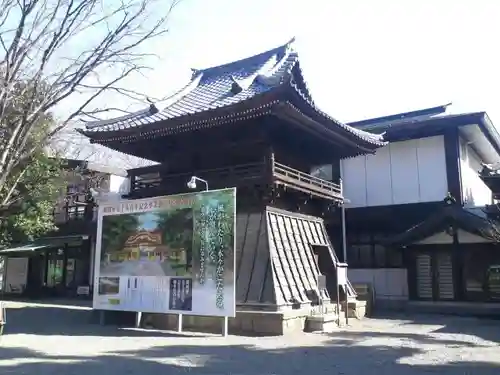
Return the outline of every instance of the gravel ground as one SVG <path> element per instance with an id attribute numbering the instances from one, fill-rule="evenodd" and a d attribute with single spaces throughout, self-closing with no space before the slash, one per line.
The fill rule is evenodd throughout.
<path id="1" fill-rule="evenodd" d="M 435 373 L 446 374 L 500 375 L 500 321 L 438 316 L 395 316 L 378 319 L 368 319 L 330 334 L 300 334 L 292 337 L 256 338 L 234 336 L 224 337 L 198 334 L 177 334 L 154 331 L 132 330 L 88 324 L 89 308 L 21 303 L 8 303 L 8 325 L 6 335 L 0 338 L 0 374 L 17 375 L 46 375 L 50 374 L 73 375 L 133 375 L 185 373 L 223 375 L 288 375 L 309 373 L 324 374 L 362 375 L 367 373 L 399 375 Z"/>

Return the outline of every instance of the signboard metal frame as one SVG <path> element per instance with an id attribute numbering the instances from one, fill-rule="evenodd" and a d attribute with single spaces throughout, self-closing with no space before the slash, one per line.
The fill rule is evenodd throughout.
<path id="1" fill-rule="evenodd" d="M 173 313 L 224 317 L 227 325 L 227 318 L 236 314 L 236 251 L 236 188 L 230 188 L 134 200 L 124 200 L 109 202 L 100 202 L 98 215 L 94 270 L 94 287 L 93 308 L 101 310 L 128 311 L 159 313 Z M 158 271 L 152 276 L 143 270 L 137 274 L 139 265 L 153 269 L 166 269 L 174 257 L 187 258 L 188 249 L 184 249 L 174 256 L 175 250 L 167 242 L 159 252 L 158 247 L 140 247 L 133 251 L 126 250 L 123 260 L 120 250 L 111 254 L 102 246 L 109 246 L 109 236 L 103 240 L 103 231 L 109 231 L 110 227 L 105 217 L 122 215 L 137 216 L 144 222 L 143 217 L 182 210 L 192 210 L 192 243 L 190 264 L 186 259 L 186 277 L 170 274 L 158 275 Z M 164 279 L 164 289 L 154 297 L 164 299 L 162 308 L 151 308 L 144 300 L 145 293 L 136 293 L 150 289 L 154 278 Z M 209 237 L 213 243 L 214 231 L 220 234 L 224 230 L 229 231 L 217 246 L 205 249 Z M 163 253 L 154 258 L 157 265 L 149 265 L 144 253 L 159 254 L 162 250 L 165 254 L 166 260 L 162 260 Z M 209 300 L 216 304 L 206 311 L 203 310 Z M 201 215 L 211 218 L 202 222 L 207 224 L 201 228 Z M 181 295 L 177 298 L 177 292 L 186 292 L 191 301 Z M 182 283 L 173 283 L 174 279 L 190 280 Z M 178 305 L 178 300 L 185 304 L 175 309 L 170 308 Z M 134 287 L 127 288 L 133 278 Z M 195 298 L 201 295 L 203 300 L 197 302 Z M 162 240 L 167 235 L 161 231 Z M 127 276 L 127 266 L 132 270 Z M 108 292 L 110 298 L 102 298 Z M 149 228 L 149 232 L 153 233 L 156 229 Z M 134 297 L 139 303 L 131 302 Z M 213 211 L 218 209 L 219 217 Z M 212 297 L 209 292 L 217 294 Z M 200 279 L 202 273 L 205 279 Z"/>

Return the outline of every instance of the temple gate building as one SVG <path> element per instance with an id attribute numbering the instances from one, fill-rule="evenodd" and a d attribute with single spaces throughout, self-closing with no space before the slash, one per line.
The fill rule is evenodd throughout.
<path id="1" fill-rule="evenodd" d="M 82 131 L 91 141 L 125 153 L 161 163 L 154 166 L 129 170 L 130 192 L 125 198 L 134 199 L 189 192 L 186 182 L 194 175 L 208 181 L 210 189 L 237 187 L 236 250 L 236 281 L 237 317 L 230 322 L 230 329 L 266 333 L 283 333 L 288 330 L 303 329 L 305 320 L 319 300 L 335 299 L 337 294 L 335 268 L 342 253 L 342 229 L 328 235 L 323 218 L 339 212 L 344 200 L 339 160 L 373 152 L 385 144 L 383 137 L 350 127 L 336 120 L 316 106 L 307 87 L 292 40 L 287 44 L 245 59 L 206 69 L 194 70 L 190 82 L 162 105 L 151 105 L 143 110 L 118 118 L 90 123 Z M 175 316 L 154 317 L 156 326 L 175 327 Z M 199 326 L 212 324 L 206 316 L 183 320 L 188 324 Z M 320 273 L 326 275 L 327 289 L 318 290 L 318 277 Z M 349 284 L 344 292 L 354 301 L 357 294 Z"/>

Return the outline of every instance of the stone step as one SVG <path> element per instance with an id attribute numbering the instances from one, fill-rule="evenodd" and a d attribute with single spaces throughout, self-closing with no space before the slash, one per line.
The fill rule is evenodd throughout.
<path id="1" fill-rule="evenodd" d="M 308 316 L 306 319 L 304 331 L 307 332 L 331 332 L 338 329 L 338 315 L 334 313 L 326 313 L 328 314 L 316 315 Z"/>

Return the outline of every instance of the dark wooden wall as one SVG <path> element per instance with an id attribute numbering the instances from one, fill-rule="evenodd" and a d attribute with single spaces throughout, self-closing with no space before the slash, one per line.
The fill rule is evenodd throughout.
<path id="1" fill-rule="evenodd" d="M 237 212 L 237 229 L 236 252 L 237 265 L 236 296 L 238 305 L 243 306 L 248 305 L 253 306 L 258 305 L 279 308 L 283 306 L 308 305 L 319 302 L 317 294 L 319 269 L 313 250 L 313 245 L 319 245 L 327 249 L 326 255 L 329 259 L 329 266 L 332 271 L 331 275 L 327 275 L 327 279 L 334 277 L 334 267 L 337 261 L 335 250 L 328 238 L 324 224 L 320 218 L 308 216 L 268 207 L 259 212 Z M 336 293 L 334 289 L 321 291 L 322 297 L 328 299 Z"/>

